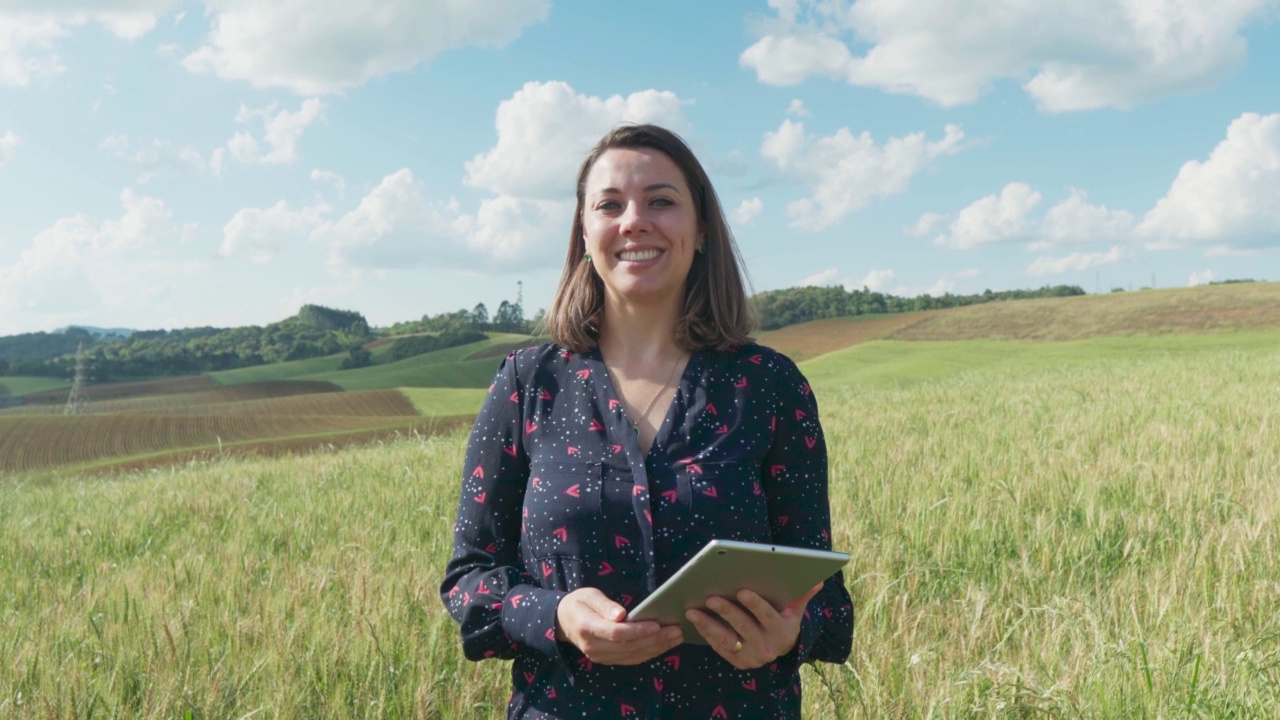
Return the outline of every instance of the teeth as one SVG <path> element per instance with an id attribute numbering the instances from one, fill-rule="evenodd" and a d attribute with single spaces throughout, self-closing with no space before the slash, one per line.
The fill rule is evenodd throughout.
<path id="1" fill-rule="evenodd" d="M 629 251 L 620 253 L 619 257 L 624 261 L 646 261 L 656 258 L 661 253 L 657 250 Z"/>

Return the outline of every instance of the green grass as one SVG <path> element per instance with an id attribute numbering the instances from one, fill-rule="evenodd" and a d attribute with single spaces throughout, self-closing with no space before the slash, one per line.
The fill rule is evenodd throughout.
<path id="1" fill-rule="evenodd" d="M 838 383 L 855 387 L 897 385 L 940 380 L 980 369 L 1016 373 L 1032 372 L 1041 367 L 1076 366 L 1143 356 L 1211 354 L 1234 350 L 1263 352 L 1280 349 L 1280 331 L 1268 330 L 1204 335 L 1106 337 L 1055 343 L 981 340 L 944 342 L 873 341 L 823 355 L 803 364 L 804 371 L 813 383 Z"/>
<path id="2" fill-rule="evenodd" d="M 205 374 L 220 385 L 232 385 L 256 382 L 299 379 L 321 373 L 336 372 L 347 357 L 346 353 L 336 355 L 270 364 L 208 373 Z"/>
<path id="3" fill-rule="evenodd" d="M 0 394 L 6 394 L 20 396 L 47 391 L 70 388 L 70 382 L 56 378 L 13 376 L 0 379 Z"/>
<path id="4" fill-rule="evenodd" d="M 830 356 L 803 365 L 819 396 L 830 452 L 834 542 L 854 555 L 846 578 L 857 612 L 854 653 L 847 665 L 805 669 L 807 718 L 1271 718 L 1280 716 L 1280 492 L 1280 346 L 1274 334 L 1215 339 L 1020 348 L 998 343 L 946 347 L 920 343 L 873 343 L 870 354 Z M 506 663 L 467 663 L 435 591 L 449 547 L 465 432 L 269 461 L 234 461 L 93 479 L 57 474 L 20 476 L 0 485 L 0 717 L 308 717 L 489 718 L 501 716 L 509 690 Z"/>
<path id="5" fill-rule="evenodd" d="M 398 388 L 424 416 L 476 415 L 486 395 L 486 389 L 482 388 Z"/>
<path id="6" fill-rule="evenodd" d="M 276 380 L 314 380 L 332 382 L 346 390 L 367 390 L 418 387 L 470 388 L 487 387 L 492 380 L 500 358 L 467 361 L 468 356 L 495 347 L 518 345 L 526 336 L 511 334 L 493 334 L 486 340 L 428 353 L 398 361 L 350 370 L 339 370 L 346 354 L 209 373 L 209 377 L 221 385 L 227 385 Z M 375 350 L 385 353 L 382 347 Z"/>

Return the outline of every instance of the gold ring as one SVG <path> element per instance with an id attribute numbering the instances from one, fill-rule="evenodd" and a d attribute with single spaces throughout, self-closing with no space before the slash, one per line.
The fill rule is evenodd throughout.
<path id="1" fill-rule="evenodd" d="M 731 650 L 732 653 L 736 654 L 740 652 L 743 648 L 743 643 L 739 638 L 735 643 Z"/>

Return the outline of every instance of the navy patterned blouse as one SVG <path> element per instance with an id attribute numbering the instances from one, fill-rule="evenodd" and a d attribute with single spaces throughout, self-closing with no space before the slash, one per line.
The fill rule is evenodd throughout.
<path id="1" fill-rule="evenodd" d="M 441 587 L 442 600 L 460 626 L 464 654 L 470 659 L 512 659 L 513 690 L 508 709 L 509 718 L 800 718 L 800 663 L 810 661 L 844 662 L 852 646 L 853 612 L 841 575 L 832 576 L 808 606 L 796 648 L 773 663 L 755 670 L 737 670 L 706 646 L 685 644 L 638 667 L 594 664 L 573 645 L 555 640 L 556 603 L 568 592 L 590 585 L 630 609 L 672 575 L 708 541 L 716 538 L 830 549 L 826 448 L 813 392 L 792 360 L 754 343 L 732 352 L 694 351 L 652 446 L 646 455 L 614 389 L 598 349 L 579 355 L 549 344 L 512 353 L 502 364 L 472 430 L 466 454 L 452 557 Z"/>

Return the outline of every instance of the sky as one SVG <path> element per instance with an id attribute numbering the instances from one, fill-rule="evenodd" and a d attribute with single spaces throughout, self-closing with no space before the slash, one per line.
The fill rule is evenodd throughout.
<path id="1" fill-rule="evenodd" d="M 1194 285 L 1231 279 L 1280 279 L 1280 0 L 829 0 L 589 2 L 574 0 L 0 0 L 0 336 L 80 325 L 141 329 L 266 324 L 292 315 L 307 302 L 361 312 L 376 327 L 519 297 L 529 317 L 549 303 L 566 254 L 578 165 L 596 140 L 619 122 L 657 122 L 682 134 L 711 174 L 756 292 L 805 285 L 839 285 L 909 296 L 1075 284 L 1090 292 Z"/>

